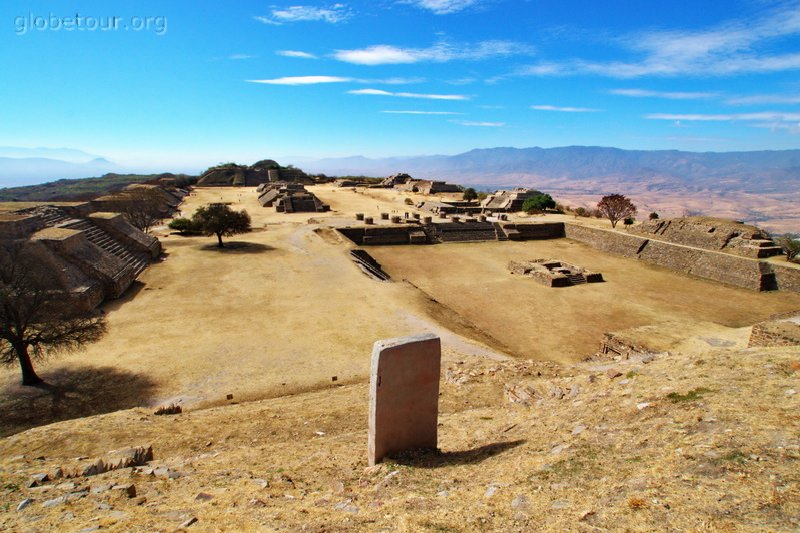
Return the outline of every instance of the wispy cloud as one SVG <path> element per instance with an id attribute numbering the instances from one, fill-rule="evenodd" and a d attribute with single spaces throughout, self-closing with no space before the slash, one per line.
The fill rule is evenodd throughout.
<path id="1" fill-rule="evenodd" d="M 800 2 L 783 3 L 763 18 L 752 20 L 734 20 L 703 31 L 674 30 L 670 31 L 653 31 L 629 35 L 619 40 L 630 52 L 641 57 L 635 60 L 602 62 L 574 59 L 570 61 L 542 63 L 523 68 L 517 73 L 528 75 L 555 75 L 594 74 L 618 78 L 635 78 L 645 76 L 671 77 L 684 75 L 707 76 L 725 76 L 755 73 L 766 73 L 800 69 L 800 53 L 794 52 L 789 53 L 773 52 L 768 49 L 778 39 L 800 35 Z"/>
<path id="2" fill-rule="evenodd" d="M 464 113 L 462 113 L 447 111 L 432 111 L 410 110 L 384 110 L 380 113 L 395 114 L 422 115 L 460 115 Z"/>
<path id="3" fill-rule="evenodd" d="M 282 56 L 287 57 L 309 59 L 317 59 L 317 56 L 313 54 L 307 52 L 294 50 L 281 50 L 276 52 L 276 54 Z"/>
<path id="4" fill-rule="evenodd" d="M 272 9 L 269 16 L 255 16 L 254 19 L 265 24 L 278 25 L 295 22 L 314 21 L 325 22 L 334 24 L 346 21 L 351 15 L 350 11 L 344 4 L 338 3 L 327 7 L 307 6 L 292 6 L 281 8 L 276 7 Z"/>
<path id="5" fill-rule="evenodd" d="M 414 5 L 420 8 L 428 10 L 438 15 L 449 14 L 458 12 L 468 8 L 479 3 L 479 0 L 403 0 L 402 3 Z"/>
<path id="6" fill-rule="evenodd" d="M 573 107 L 563 107 L 548 105 L 531 105 L 530 108 L 535 110 L 546 111 L 567 112 L 572 113 L 595 112 L 601 111 L 598 109 L 591 108 Z"/>
<path id="7" fill-rule="evenodd" d="M 659 98 L 677 100 L 706 99 L 719 97 L 719 93 L 705 92 L 681 92 L 659 91 L 640 89 L 611 89 L 609 93 L 623 96 L 643 98 Z"/>
<path id="8" fill-rule="evenodd" d="M 274 85 L 307 85 L 333 83 L 352 82 L 353 78 L 330 76 L 296 76 L 292 77 L 283 77 L 271 79 L 250 80 L 246 80 L 247 82 Z"/>
<path id="9" fill-rule="evenodd" d="M 233 54 L 228 56 L 228 59 L 233 60 L 242 60 L 251 59 L 256 57 L 255 55 L 245 54 Z"/>
<path id="10" fill-rule="evenodd" d="M 789 95 L 785 94 L 763 94 L 759 95 L 740 96 L 728 98 L 725 102 L 730 105 L 779 104 L 800 104 L 800 94 Z"/>
<path id="11" fill-rule="evenodd" d="M 673 114 L 655 113 L 645 115 L 643 118 L 659 120 L 686 121 L 759 121 L 782 122 L 795 122 L 800 121 L 800 113 L 770 112 L 756 112 L 752 113 L 714 114 Z"/>
<path id="12" fill-rule="evenodd" d="M 348 91 L 349 94 L 360 95 L 365 95 L 384 96 L 406 98 L 413 98 L 439 100 L 467 100 L 470 98 L 466 95 L 452 94 L 424 94 L 405 92 L 391 92 L 378 89 L 367 88 L 365 89 L 356 89 Z"/>
<path id="13" fill-rule="evenodd" d="M 443 42 L 438 43 L 428 48 L 421 48 L 399 47 L 391 45 L 374 45 L 359 49 L 343 50 L 338 50 L 333 54 L 334 58 L 340 61 L 354 64 L 365 65 L 406 64 L 422 62 L 446 62 L 456 60 L 470 60 L 474 61 L 492 58 L 531 53 L 532 49 L 528 45 L 502 40 L 491 40 L 468 45 L 459 45 Z"/>
<path id="14" fill-rule="evenodd" d="M 451 120 L 450 122 L 464 126 L 477 127 L 501 127 L 505 126 L 506 122 L 483 122 L 479 121 L 457 120 Z"/>

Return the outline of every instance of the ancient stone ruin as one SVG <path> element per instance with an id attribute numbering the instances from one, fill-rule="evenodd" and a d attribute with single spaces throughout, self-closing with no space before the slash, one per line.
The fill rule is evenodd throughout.
<path id="1" fill-rule="evenodd" d="M 755 324 L 752 328 L 748 346 L 752 347 L 756 346 L 765 347 L 790 346 L 800 346 L 800 311 L 782 314 L 771 317 L 766 321 Z"/>
<path id="2" fill-rule="evenodd" d="M 314 180 L 301 170 L 293 167 L 283 167 L 273 160 L 266 159 L 249 166 L 230 163 L 210 168 L 201 175 L 198 181 L 197 186 L 256 186 L 264 183 L 279 182 L 295 182 L 309 185 L 314 183 Z"/>
<path id="3" fill-rule="evenodd" d="M 551 287 L 564 287 L 588 283 L 603 282 L 602 274 L 590 271 L 578 266 L 558 260 L 548 259 L 535 259 L 528 261 L 511 261 L 508 265 L 509 271 L 513 274 L 529 277 L 542 284 Z"/>
<path id="4" fill-rule="evenodd" d="M 708 217 L 684 217 L 686 218 L 652 220 L 633 227 L 629 231 L 635 234 L 683 245 L 718 251 L 754 258 L 764 258 L 782 254 L 782 249 L 773 242 L 767 233 L 758 227 L 731 220 Z"/>
<path id="5" fill-rule="evenodd" d="M 147 266 L 150 260 L 159 256 L 162 249 L 158 239 L 139 230 L 127 222 L 121 213 L 97 212 L 92 202 L 56 206 L 44 205 L 20 210 L 0 215 L 0 240 L 13 241 L 23 246 L 50 274 L 46 281 L 49 285 L 43 288 L 61 291 L 69 295 L 67 303 L 76 313 L 91 310 L 103 301 L 121 296 Z"/>
<path id="6" fill-rule="evenodd" d="M 394 185 L 396 189 L 401 191 L 414 192 L 427 195 L 446 193 L 458 193 L 462 191 L 461 187 L 455 184 L 448 183 L 444 181 L 434 180 L 416 180 L 412 179 L 403 183 Z"/>
<path id="7" fill-rule="evenodd" d="M 481 203 L 482 208 L 495 212 L 513 212 L 522 211 L 522 207 L 526 199 L 531 196 L 538 194 L 538 191 L 525 188 L 516 188 L 512 190 L 499 190 L 485 198 Z"/>
<path id="8" fill-rule="evenodd" d="M 441 367 L 441 343 L 439 338 L 431 333 L 415 336 L 378 341 L 373 346 L 370 386 L 368 449 L 368 462 L 371 467 L 390 454 L 418 448 L 437 449 L 437 439 L 439 387 Z"/>
<path id="9" fill-rule="evenodd" d="M 259 195 L 258 200 L 263 207 L 275 207 L 277 212 L 291 213 L 300 212 L 325 212 L 330 209 L 329 205 L 322 202 L 316 195 L 305 189 L 304 185 L 298 183 L 278 182 L 259 185 L 256 190 Z"/>
<path id="10" fill-rule="evenodd" d="M 350 250 L 350 256 L 359 268 L 368 276 L 379 281 L 389 281 L 390 277 L 387 273 L 383 271 L 381 264 L 370 255 L 366 250 L 360 249 Z"/>

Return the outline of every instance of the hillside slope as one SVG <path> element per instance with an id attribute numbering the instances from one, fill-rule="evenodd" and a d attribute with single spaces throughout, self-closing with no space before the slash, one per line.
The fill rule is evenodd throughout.
<path id="1" fill-rule="evenodd" d="M 459 531 L 730 530 L 796 531 L 800 524 L 800 419 L 797 413 L 800 348 L 765 349 L 717 348 L 682 353 L 660 353 L 629 360 L 584 362 L 570 367 L 547 363 L 450 358 L 444 364 L 440 412 L 439 453 L 413 453 L 366 469 L 367 385 L 359 384 L 275 399 L 164 416 L 136 409 L 40 427 L 0 440 L 1 526 L 4 530 L 114 528 L 128 530 L 169 530 L 196 518 L 191 530 L 368 531 Z M 32 475 L 80 463 L 114 449 L 151 443 L 156 457 L 145 469 L 125 469 L 92 477 L 46 482 L 40 487 L 26 488 Z M 518 398 L 529 394 L 528 405 L 508 402 L 505 392 L 511 384 Z M 136 497 L 130 498 L 110 484 L 134 484 Z M 25 499 L 33 499 L 21 511 L 14 510 Z"/>

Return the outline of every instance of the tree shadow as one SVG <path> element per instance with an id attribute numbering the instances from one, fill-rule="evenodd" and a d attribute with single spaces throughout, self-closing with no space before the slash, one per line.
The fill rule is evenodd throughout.
<path id="1" fill-rule="evenodd" d="M 524 444 L 527 440 L 515 440 L 506 442 L 493 443 L 469 450 L 444 452 L 437 449 L 417 449 L 397 453 L 387 457 L 401 465 L 412 466 L 422 468 L 437 468 L 456 465 L 478 464 L 491 457 Z"/>
<path id="2" fill-rule="evenodd" d="M 220 248 L 216 243 L 203 245 L 199 248 L 204 251 L 235 254 L 252 254 L 261 253 L 276 249 L 273 247 L 265 244 L 241 241 L 224 241 L 224 247 Z"/>
<path id="3" fill-rule="evenodd" d="M 62 366 L 37 372 L 45 382 L 35 386 L 23 386 L 18 383 L 19 375 L 9 373 L 5 384 L 0 391 L 0 410 L 3 414 L 0 423 L 0 437 L 4 437 L 30 428 L 64 420 L 101 414 L 148 404 L 153 397 L 157 386 L 150 378 L 111 367 L 96 367 L 86 366 L 70 367 Z"/>

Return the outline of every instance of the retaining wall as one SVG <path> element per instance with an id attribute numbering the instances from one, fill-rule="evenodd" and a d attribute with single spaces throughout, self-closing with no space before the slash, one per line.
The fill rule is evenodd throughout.
<path id="1" fill-rule="evenodd" d="M 690 275 L 754 290 L 766 290 L 774 288 L 774 276 L 768 265 L 752 259 L 728 254 L 687 247 L 671 243 L 618 232 L 565 223 L 565 237 L 588 244 L 603 251 L 638 259 L 646 262 Z"/>

